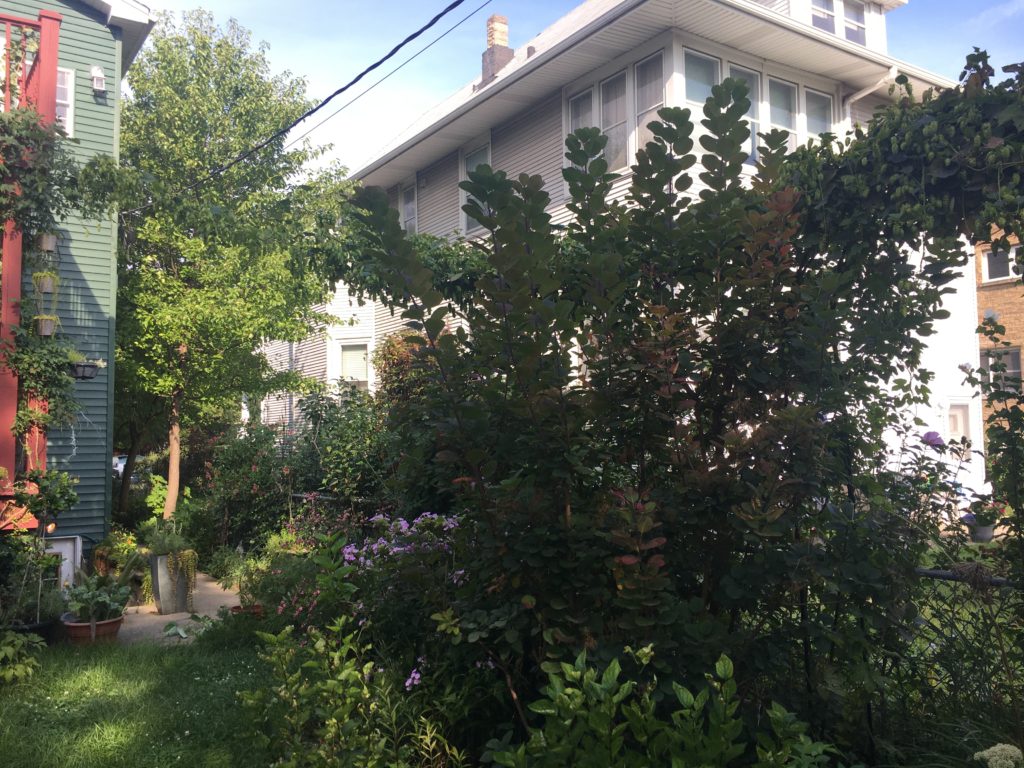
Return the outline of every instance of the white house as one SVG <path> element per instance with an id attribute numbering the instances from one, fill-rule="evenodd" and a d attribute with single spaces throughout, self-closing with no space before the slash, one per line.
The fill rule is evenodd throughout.
<path id="1" fill-rule="evenodd" d="M 646 125 L 662 106 L 692 106 L 698 114 L 713 85 L 730 75 L 747 81 L 753 103 L 749 116 L 754 130 L 789 129 L 794 145 L 825 132 L 844 134 L 858 123 L 867 123 L 876 107 L 889 98 L 889 87 L 898 73 L 906 76 L 917 94 L 930 87 L 952 87 L 952 81 L 886 55 L 886 15 L 907 3 L 903 0 L 587 0 L 518 50 L 508 48 L 508 21 L 499 15 L 490 18 L 481 69 L 470 83 L 411 125 L 400 138 L 354 176 L 365 185 L 385 188 L 407 231 L 452 238 L 457 232 L 472 237 L 476 226 L 460 209 L 466 198 L 457 185 L 475 165 L 486 163 L 514 177 L 523 172 L 542 176 L 551 199 L 549 210 L 556 224 L 568 220 L 567 188 L 562 178 L 565 135 L 578 127 L 598 126 L 609 138 L 606 156 L 621 178 L 615 188 L 625 193 L 636 148 L 646 143 Z M 936 371 L 934 407 L 919 414 L 929 427 L 948 436 L 952 426 L 980 436 L 981 407 L 962 386 L 958 364 L 977 360 L 972 285 L 965 277 L 964 288 L 948 306 L 953 316 L 944 322 L 929 358 Z M 331 380 L 340 377 L 373 382 L 373 371 L 359 354 L 372 355 L 375 343 L 401 326 L 401 320 L 382 307 L 357 307 L 340 288 L 333 311 L 359 322 L 331 328 L 327 338 L 313 343 L 316 351 L 302 349 L 292 363 Z M 271 421 L 287 417 L 279 403 L 268 403 L 263 414 Z"/>

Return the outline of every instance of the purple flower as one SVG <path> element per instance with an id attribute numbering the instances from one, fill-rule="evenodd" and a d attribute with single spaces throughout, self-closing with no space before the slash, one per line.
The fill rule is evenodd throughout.
<path id="1" fill-rule="evenodd" d="M 923 443 L 933 448 L 941 448 L 945 446 L 945 442 L 937 431 L 928 431 L 921 438 Z"/>
<path id="2" fill-rule="evenodd" d="M 407 691 L 420 684 L 421 680 L 421 674 L 417 668 L 413 668 L 404 685 Z"/>
<path id="3" fill-rule="evenodd" d="M 977 521 L 974 513 L 966 513 L 960 517 L 960 521 L 966 525 L 970 526 L 975 525 Z"/>

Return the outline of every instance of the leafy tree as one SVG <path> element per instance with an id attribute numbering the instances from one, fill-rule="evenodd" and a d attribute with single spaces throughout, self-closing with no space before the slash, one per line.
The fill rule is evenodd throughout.
<path id="1" fill-rule="evenodd" d="M 316 267 L 322 258 L 320 245 L 337 222 L 345 185 L 336 169 L 302 180 L 302 167 L 314 154 L 304 145 L 289 149 L 283 136 L 246 159 L 222 170 L 232 159 L 291 122 L 309 107 L 302 80 L 270 73 L 263 46 L 252 48 L 248 33 L 232 21 L 221 30 L 204 11 L 186 14 L 179 26 L 166 15 L 129 75 L 132 96 L 123 113 L 122 163 L 132 175 L 133 192 L 122 213 L 122 239 L 119 258 L 118 421 L 132 438 L 133 451 L 144 443 L 147 422 L 165 424 L 170 450 L 165 516 L 172 516 L 178 496 L 181 429 L 236 406 L 242 395 L 258 395 L 297 384 L 293 374 L 274 372 L 260 347 L 268 339 L 297 341 L 307 336 L 326 318 L 312 307 L 324 299 L 327 286 Z"/>
<path id="2" fill-rule="evenodd" d="M 1024 193 L 1024 82 L 1020 77 L 995 85 L 983 56 L 974 56 L 959 88 L 915 101 L 907 91 L 853 140 L 809 145 L 788 156 L 784 133 L 764 134 L 757 173 L 745 179 L 748 99 L 743 84 L 730 80 L 715 88 L 704 109 L 699 146 L 689 110 L 662 109 L 647 148 L 639 153 L 627 199 L 613 202 L 602 135 L 590 128 L 569 136 L 566 175 L 575 219 L 562 233 L 552 226 L 541 179 L 479 168 L 463 186 L 471 198 L 465 209 L 485 230 L 472 302 L 461 299 L 415 242 L 406 238 L 382 191 L 364 192 L 362 255 L 340 276 L 388 298 L 417 327 L 422 392 L 397 413 L 435 449 L 427 458 L 439 491 L 452 492 L 465 516 L 457 562 L 466 572 L 454 601 L 434 605 L 439 626 L 465 654 L 467 645 L 500 670 L 514 702 L 539 686 L 544 660 L 573 658 L 582 648 L 606 661 L 629 647 L 654 643 L 659 679 L 695 681 L 722 651 L 737 663 L 737 682 L 747 708 L 763 713 L 773 697 L 870 755 L 875 732 L 874 707 L 892 684 L 896 662 L 916 634 L 917 567 L 956 508 L 936 450 L 916 439 L 906 409 L 928 397 L 928 375 L 917 367 L 949 283 L 966 261 L 958 237 L 987 241 L 992 225 L 1019 234 Z M 902 463 L 889 461 L 888 430 L 906 438 Z"/>

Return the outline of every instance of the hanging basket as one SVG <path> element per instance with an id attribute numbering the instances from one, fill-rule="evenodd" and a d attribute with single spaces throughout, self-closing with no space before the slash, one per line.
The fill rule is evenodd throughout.
<path id="1" fill-rule="evenodd" d="M 41 337 L 52 337 L 56 331 L 58 319 L 56 316 L 46 315 L 41 315 L 34 318 L 34 324 L 37 335 Z"/>
<path id="2" fill-rule="evenodd" d="M 41 294 L 46 295 L 51 295 L 55 293 L 57 280 L 56 275 L 49 273 L 36 273 L 33 277 L 33 281 L 37 291 Z"/>
<path id="3" fill-rule="evenodd" d="M 54 233 L 43 233 L 39 235 L 38 242 L 39 249 L 44 252 L 53 252 L 57 250 L 57 235 Z"/>
<path id="4" fill-rule="evenodd" d="M 976 525 L 968 525 L 970 540 L 975 543 L 990 543 L 994 537 L 995 525 Z"/>
<path id="5" fill-rule="evenodd" d="M 72 377 L 77 380 L 88 380 L 93 379 L 98 375 L 99 366 L 96 362 L 86 361 L 78 361 L 69 364 L 69 372 Z"/>

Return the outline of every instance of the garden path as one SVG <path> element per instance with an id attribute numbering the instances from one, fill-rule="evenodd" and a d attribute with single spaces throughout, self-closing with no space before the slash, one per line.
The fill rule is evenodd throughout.
<path id="1" fill-rule="evenodd" d="M 129 644 L 143 642 L 163 642 L 174 643 L 181 642 L 179 637 L 165 637 L 164 629 L 168 623 L 175 622 L 187 630 L 196 624 L 189 619 L 190 614 L 186 612 L 162 615 L 158 614 L 155 604 L 149 604 L 129 607 L 126 611 L 124 621 L 119 632 L 118 639 L 121 644 Z M 194 613 L 199 616 L 216 617 L 220 608 L 236 605 L 239 603 L 236 590 L 225 590 L 212 578 L 202 573 L 197 573 L 193 601 Z"/>

